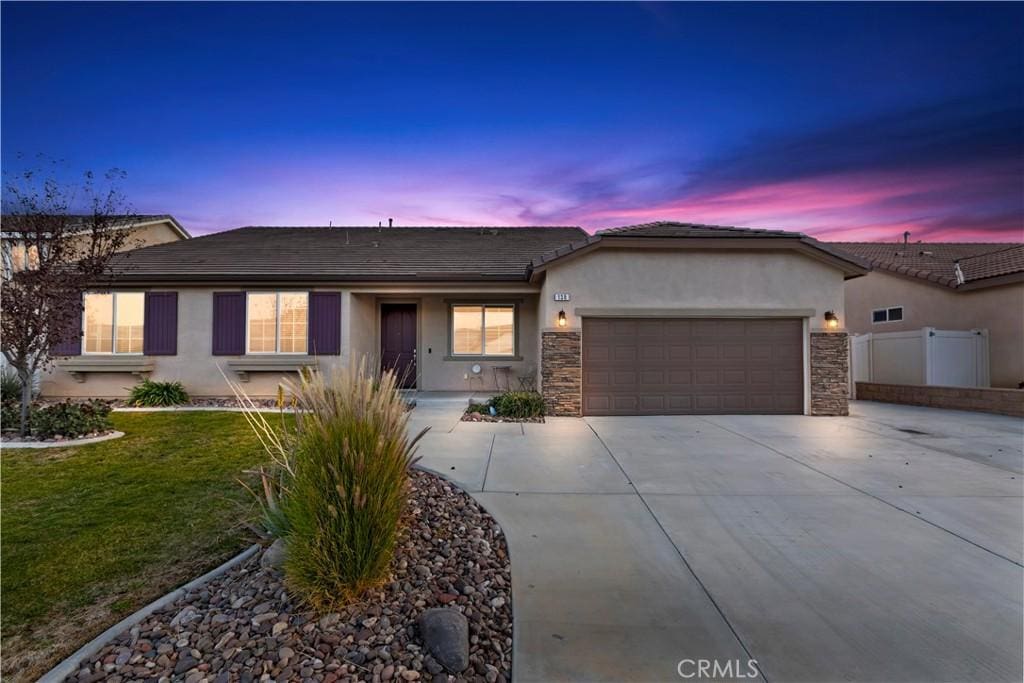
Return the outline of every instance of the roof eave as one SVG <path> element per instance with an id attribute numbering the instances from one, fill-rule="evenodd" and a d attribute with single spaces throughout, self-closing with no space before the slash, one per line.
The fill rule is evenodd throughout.
<path id="1" fill-rule="evenodd" d="M 618 247 L 649 248 L 653 245 L 674 248 L 777 249 L 794 249 L 838 268 L 844 273 L 844 280 L 866 275 L 871 269 L 871 265 L 863 259 L 829 249 L 813 238 L 798 234 L 791 236 L 738 237 L 732 236 L 713 237 L 701 236 L 662 236 L 656 237 L 604 232 L 592 236 L 585 240 L 554 251 L 532 262 L 530 273 L 531 282 L 536 281 L 543 272 L 553 264 L 562 262 L 601 247 Z"/>

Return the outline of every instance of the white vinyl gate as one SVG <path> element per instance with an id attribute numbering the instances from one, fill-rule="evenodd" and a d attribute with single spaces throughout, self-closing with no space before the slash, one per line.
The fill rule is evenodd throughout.
<path id="1" fill-rule="evenodd" d="M 858 381 L 910 385 L 990 387 L 988 331 L 984 329 L 960 330 L 943 330 L 927 327 L 919 330 L 856 335 L 851 338 L 851 373 L 854 382 Z"/>

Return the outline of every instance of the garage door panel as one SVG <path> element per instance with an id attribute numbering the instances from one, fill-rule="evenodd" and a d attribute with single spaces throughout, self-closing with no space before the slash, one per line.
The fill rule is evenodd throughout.
<path id="1" fill-rule="evenodd" d="M 640 346 L 639 359 L 643 361 L 661 361 L 665 360 L 666 354 L 666 348 L 662 345 L 658 345 L 656 346 L 648 343 Z"/>
<path id="2" fill-rule="evenodd" d="M 699 361 L 704 360 L 717 360 L 720 352 L 720 348 L 718 345 L 710 344 L 700 344 L 695 347 L 694 358 Z"/>
<path id="3" fill-rule="evenodd" d="M 615 362 L 628 361 L 635 361 L 637 358 L 637 346 L 630 346 L 617 343 L 613 348 L 611 356 Z"/>
<path id="4" fill-rule="evenodd" d="M 584 413 L 594 415 L 720 413 L 800 413 L 803 409 L 803 327 L 799 319 L 701 319 L 583 318 L 583 371 Z"/>
<path id="5" fill-rule="evenodd" d="M 667 361 L 688 361 L 692 359 L 692 346 L 686 345 L 670 344 L 667 345 L 668 353 Z"/>
<path id="6" fill-rule="evenodd" d="M 748 374 L 746 370 L 742 369 L 723 369 L 721 376 L 721 383 L 724 385 L 735 385 L 744 386 L 748 384 Z"/>
<path id="7" fill-rule="evenodd" d="M 690 370 L 670 370 L 668 373 L 668 382 L 670 386 L 689 385 L 694 383 L 693 372 Z"/>
<path id="8" fill-rule="evenodd" d="M 744 360 L 747 356 L 747 349 L 744 344 L 728 343 L 722 345 L 720 357 L 724 360 Z"/>

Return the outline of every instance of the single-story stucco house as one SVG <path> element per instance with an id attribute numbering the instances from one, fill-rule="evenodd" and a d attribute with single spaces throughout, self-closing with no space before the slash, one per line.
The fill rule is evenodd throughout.
<path id="1" fill-rule="evenodd" d="M 844 330 L 844 282 L 869 272 L 864 261 L 799 233 L 662 222 L 604 230 L 592 235 L 577 227 L 248 227 L 128 252 L 113 265 L 116 287 L 85 295 L 81 338 L 54 350 L 61 358 L 42 383 L 44 396 L 122 396 L 138 376 L 181 381 L 193 396 L 225 396 L 228 392 L 220 371 L 245 382 L 250 395 L 273 396 L 283 373 L 314 364 L 325 369 L 365 357 L 404 373 L 407 387 L 425 390 L 478 390 L 537 385 L 554 415 L 595 415 L 745 413 L 846 414 L 848 386 L 847 334 Z"/>
<path id="2" fill-rule="evenodd" d="M 837 248 L 867 260 L 874 269 L 869 275 L 847 283 L 845 295 L 846 327 L 853 334 L 900 332 L 928 327 L 960 330 L 987 329 L 989 336 L 989 374 L 992 387 L 1017 388 L 1024 382 L 1024 243 L 832 243 Z"/>

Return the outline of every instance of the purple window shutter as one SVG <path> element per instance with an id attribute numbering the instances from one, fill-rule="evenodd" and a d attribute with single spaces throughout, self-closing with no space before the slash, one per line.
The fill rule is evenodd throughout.
<path id="1" fill-rule="evenodd" d="M 52 345 L 50 351 L 50 356 L 74 356 L 81 355 L 82 347 L 82 311 L 84 304 L 80 301 L 79 305 L 76 309 L 75 314 L 69 323 L 69 328 L 67 332 L 67 336 L 58 343 Z"/>
<path id="2" fill-rule="evenodd" d="M 341 350 L 341 295 L 337 292 L 309 292 L 308 344 L 308 353 L 315 355 L 339 355 Z"/>
<path id="3" fill-rule="evenodd" d="M 213 322 L 212 355 L 243 355 L 245 351 L 246 297 L 244 292 L 213 292 Z"/>
<path id="4" fill-rule="evenodd" d="M 144 328 L 143 353 L 147 355 L 176 355 L 177 349 L 177 292 L 146 292 L 145 297 Z"/>

